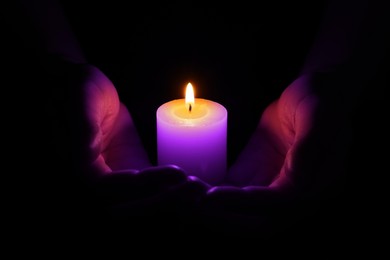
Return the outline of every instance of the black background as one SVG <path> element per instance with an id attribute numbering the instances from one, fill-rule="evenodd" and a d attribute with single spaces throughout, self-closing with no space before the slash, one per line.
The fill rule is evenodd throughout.
<path id="1" fill-rule="evenodd" d="M 296 78 L 317 31 L 325 1 L 273 1 L 253 3 L 249 1 L 217 3 L 193 1 L 181 1 L 166 3 L 157 2 L 95 1 L 62 1 L 67 16 L 89 62 L 100 68 L 113 82 L 123 103 L 129 108 L 152 162 L 156 162 L 155 112 L 160 105 L 170 100 L 183 97 L 185 85 L 190 81 L 194 84 L 197 96 L 224 104 L 228 111 L 228 163 L 232 163 L 246 143 L 257 124 L 263 110 L 271 101 L 277 98 L 288 84 Z M 383 140 L 387 133 L 385 124 L 388 120 L 385 89 L 388 83 L 386 66 L 382 66 L 381 76 L 372 83 L 355 114 L 352 151 L 349 157 L 345 193 L 336 206 L 321 218 L 307 223 L 305 231 L 312 234 L 320 231 L 330 235 L 337 231 L 340 241 L 345 237 L 361 237 L 364 232 L 374 233 L 382 228 L 378 220 L 383 220 L 387 190 L 383 187 L 387 173 L 386 161 L 388 152 Z M 44 170 L 54 176 L 56 171 L 47 168 L 48 161 L 39 152 L 40 144 L 50 130 L 44 129 L 47 124 L 40 124 L 39 119 L 48 120 L 43 114 L 47 112 L 40 106 L 48 96 L 40 87 L 40 79 L 34 65 L 40 54 L 25 38 L 19 36 L 9 25 L 11 14 L 2 23 L 2 62 L 5 68 L 2 90 L 6 106 L 3 120 L 8 119 L 5 130 L 16 133 L 7 152 L 16 159 L 17 167 L 25 167 L 29 177 L 38 175 L 29 173 Z M 52 178 L 41 181 L 55 187 Z M 11 24 L 24 21 L 11 19 Z M 12 97 L 8 91 L 14 92 Z"/>
<path id="2" fill-rule="evenodd" d="M 290 2 L 276 1 L 261 3 L 254 3 L 248 1 L 216 3 L 195 1 L 155 2 L 97 1 L 63 1 L 67 14 L 89 62 L 96 65 L 112 80 L 118 91 L 120 98 L 130 110 L 145 146 L 152 162 L 156 164 L 155 112 L 160 105 L 170 100 L 183 97 L 187 82 L 193 82 L 197 97 L 209 99 L 223 104 L 228 109 L 228 163 L 232 163 L 256 126 L 262 111 L 272 100 L 277 98 L 285 87 L 297 76 L 314 37 L 322 14 L 323 1 L 298 1 Z"/>

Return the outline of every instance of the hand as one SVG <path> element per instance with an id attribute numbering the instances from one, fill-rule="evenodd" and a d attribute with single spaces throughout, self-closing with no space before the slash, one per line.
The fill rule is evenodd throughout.
<path id="1" fill-rule="evenodd" d="M 345 139 L 340 136 L 346 128 L 345 122 L 346 114 L 349 110 L 351 105 L 344 97 L 342 89 L 344 83 L 343 78 L 317 74 L 319 75 L 305 75 L 298 78 L 288 86 L 278 99 L 266 108 L 259 123 L 258 127 L 248 145 L 230 171 L 229 181 L 236 186 L 246 186 L 251 185 L 264 186 L 281 190 L 300 190 L 304 188 L 312 188 L 316 189 L 332 180 L 333 170 L 322 175 L 318 172 L 324 168 L 337 161 L 338 156 L 346 146 Z"/>
<path id="2" fill-rule="evenodd" d="M 138 170 L 151 166 L 130 114 L 124 104 L 120 102 L 117 91 L 113 84 L 104 73 L 94 66 L 87 64 L 76 64 L 57 60 L 51 64 L 51 74 L 57 75 L 51 84 L 53 88 L 51 109 L 47 109 L 53 112 L 53 142 L 59 158 L 63 158 L 62 166 L 72 165 L 73 170 L 83 170 L 90 173 L 92 178 L 120 170 Z"/>
<path id="3" fill-rule="evenodd" d="M 320 196 L 330 196 L 343 170 L 343 161 L 347 145 L 345 135 L 347 131 L 346 117 L 351 105 L 341 91 L 345 83 L 340 76 L 304 75 L 298 78 L 288 86 L 278 99 L 267 107 L 251 140 L 234 165 L 230 168 L 229 177 L 227 181 L 231 186 L 218 186 L 209 190 L 205 203 L 210 210 L 206 214 L 218 215 L 228 220 L 234 219 L 235 224 L 239 218 L 248 225 L 261 224 L 260 220 L 272 215 L 271 219 L 285 210 L 292 207 L 292 202 L 304 198 L 314 200 Z M 249 218 L 257 219 L 249 224 Z M 338 95 L 334 95 L 334 91 L 338 91 Z M 283 217 L 283 222 L 288 221 Z"/>
<path id="4" fill-rule="evenodd" d="M 150 163 L 141 142 L 130 114 L 124 105 L 120 101 L 116 90 L 112 82 L 96 67 L 86 64 L 66 64 L 61 68 L 60 79 L 69 81 L 57 95 L 53 105 L 58 113 L 55 117 L 54 124 L 56 128 L 55 135 L 60 157 L 64 159 L 63 164 L 56 167 L 65 169 L 63 178 L 70 180 L 72 185 L 80 181 L 88 184 L 81 187 L 81 194 L 71 189 L 77 202 L 82 199 L 77 195 L 92 198 L 92 204 L 98 203 L 98 207 L 104 210 L 104 215 L 108 214 L 113 218 L 128 218 L 132 216 L 139 216 L 154 215 L 158 212 L 184 211 L 206 194 L 207 185 L 194 177 L 189 177 L 180 169 L 175 166 L 165 166 L 153 167 Z M 71 162 L 74 167 L 66 167 Z M 59 92 L 59 87 L 54 90 Z"/>
<path id="5" fill-rule="evenodd" d="M 111 217 L 127 220 L 131 217 L 139 216 L 143 217 L 148 216 L 154 216 L 157 214 L 168 214 L 174 212 L 181 214 L 186 211 L 190 211 L 206 193 L 209 186 L 197 178 L 192 176 L 188 177 L 180 168 L 172 165 L 151 167 L 136 172 L 126 170 L 118 171 L 113 174 L 105 175 L 98 179 L 93 187 L 98 197 L 103 203 Z"/>

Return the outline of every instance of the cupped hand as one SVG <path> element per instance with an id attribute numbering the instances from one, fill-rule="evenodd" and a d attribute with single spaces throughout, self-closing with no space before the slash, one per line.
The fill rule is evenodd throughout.
<path id="1" fill-rule="evenodd" d="M 92 178 L 120 170 L 138 170 L 152 166 L 142 143 L 131 115 L 125 105 L 121 102 L 116 88 L 111 80 L 96 66 L 89 64 L 76 64 L 69 62 L 54 62 L 51 74 L 55 75 L 52 84 L 51 106 L 47 110 L 52 111 L 52 142 L 56 152 L 57 161 L 65 168 L 89 173 L 88 178 Z"/>
<path id="2" fill-rule="evenodd" d="M 267 107 L 263 113 L 257 128 L 247 146 L 230 169 L 226 185 L 213 187 L 209 190 L 204 203 L 208 209 L 208 214 L 213 214 L 226 219 L 235 219 L 236 224 L 240 218 L 242 223 L 249 223 L 248 218 L 257 219 L 251 224 L 260 223 L 258 218 L 274 215 L 292 207 L 293 203 L 302 198 L 315 201 L 320 197 L 325 198 L 337 193 L 337 184 L 342 176 L 348 143 L 347 115 L 351 105 L 345 92 L 340 91 L 343 87 L 340 78 L 320 74 L 316 75 L 301 75 L 286 88 L 279 98 Z"/>
<path id="3" fill-rule="evenodd" d="M 320 75 L 302 75 L 290 84 L 284 91 L 279 98 L 265 109 L 257 128 L 247 146 L 230 170 L 229 181 L 232 185 L 241 187 L 250 186 L 258 186 L 267 187 L 278 190 L 300 191 L 304 189 L 317 190 L 333 182 L 342 166 L 341 158 L 345 151 L 348 139 L 344 138 L 347 130 L 346 118 L 350 104 L 345 99 L 339 88 L 342 83 L 335 82 L 336 78 Z"/>
<path id="4" fill-rule="evenodd" d="M 101 70 L 91 64 L 66 64 L 65 69 L 61 70 L 62 79 L 66 79 L 62 93 L 56 105 L 58 113 L 55 118 L 59 119 L 55 134 L 56 145 L 64 158 L 72 158 L 64 161 L 64 166 L 56 165 L 66 169 L 64 177 L 74 183 L 81 180 L 87 184 L 81 194 L 95 197 L 97 203 L 117 217 L 123 217 L 131 215 L 146 215 L 158 211 L 170 211 L 188 208 L 205 195 L 208 188 L 206 184 L 194 177 L 190 177 L 181 169 L 173 165 L 159 166 L 153 166 L 150 162 L 139 136 L 131 116 L 125 105 L 120 101 L 117 90 L 112 82 Z M 67 167 L 71 162 L 74 167 Z"/>

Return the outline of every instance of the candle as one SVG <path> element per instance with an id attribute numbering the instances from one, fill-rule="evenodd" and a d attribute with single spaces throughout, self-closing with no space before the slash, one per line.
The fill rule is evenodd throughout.
<path id="1" fill-rule="evenodd" d="M 157 122 L 157 140 L 158 164 L 161 165 L 173 164 L 179 166 L 190 175 L 198 177 L 202 180 L 210 184 L 217 184 L 222 180 L 226 173 L 227 163 L 226 164 L 227 150 L 227 110 L 221 104 L 205 99 L 194 97 L 194 92 L 191 83 L 188 83 L 186 90 L 186 95 L 185 99 L 178 99 L 167 102 L 159 107 L 156 114 Z"/>

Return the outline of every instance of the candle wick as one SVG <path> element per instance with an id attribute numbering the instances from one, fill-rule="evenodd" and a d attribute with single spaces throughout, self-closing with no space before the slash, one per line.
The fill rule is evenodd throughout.
<path id="1" fill-rule="evenodd" d="M 192 109 L 192 105 L 190 104 L 189 104 L 189 111 L 190 113 Z"/>

